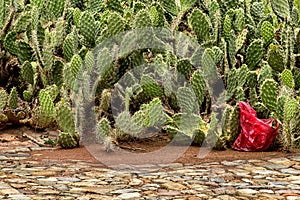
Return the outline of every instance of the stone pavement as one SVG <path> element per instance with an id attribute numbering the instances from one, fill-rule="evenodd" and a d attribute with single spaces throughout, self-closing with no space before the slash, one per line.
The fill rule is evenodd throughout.
<path id="1" fill-rule="evenodd" d="M 70 161 L 66 162 L 46 161 L 42 163 L 34 160 L 30 158 L 29 149 L 23 148 L 24 149 L 12 150 L 0 153 L 0 199 L 78 199 L 82 200 L 91 199 L 147 199 L 151 200 L 162 199 L 186 199 L 190 200 L 205 199 L 246 199 L 300 199 L 300 153 L 286 158 L 275 158 L 268 160 L 242 160 L 207 163 L 199 165 L 184 165 L 177 163 L 159 165 L 121 166 L 117 169 L 110 169 L 104 168 L 99 164 L 91 163 L 84 161 Z"/>

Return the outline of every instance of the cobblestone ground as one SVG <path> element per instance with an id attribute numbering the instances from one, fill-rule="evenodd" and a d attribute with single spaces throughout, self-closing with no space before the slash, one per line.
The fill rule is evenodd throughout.
<path id="1" fill-rule="evenodd" d="M 270 160 L 242 160 L 207 163 L 199 165 L 183 165 L 179 163 L 174 163 L 166 165 L 120 166 L 119 169 L 107 169 L 98 164 L 81 161 L 64 162 L 46 161 L 48 162 L 35 161 L 31 159 L 29 149 L 23 148 L 24 149 L 10 150 L 0 153 L 0 199 L 79 199 L 83 200 L 88 199 L 147 199 L 151 200 L 160 199 L 187 199 L 191 200 L 204 199 L 300 199 L 300 154 L 296 154 L 292 156 L 279 158 L 273 158 Z"/>

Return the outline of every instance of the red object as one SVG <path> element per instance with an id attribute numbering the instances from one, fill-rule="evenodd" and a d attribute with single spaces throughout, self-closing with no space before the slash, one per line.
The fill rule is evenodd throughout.
<path id="1" fill-rule="evenodd" d="M 239 102 L 240 114 L 240 120 L 241 132 L 236 140 L 233 145 L 234 150 L 247 151 L 262 151 L 267 150 L 275 138 L 278 134 L 279 124 L 276 119 L 258 119 L 256 112 L 248 103 L 243 102 Z M 273 121 L 276 121 L 276 128 L 273 128 L 272 125 Z"/>

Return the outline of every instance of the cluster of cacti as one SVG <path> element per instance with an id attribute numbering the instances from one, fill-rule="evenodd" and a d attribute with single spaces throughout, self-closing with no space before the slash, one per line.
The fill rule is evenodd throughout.
<path id="1" fill-rule="evenodd" d="M 7 1 L 0 0 L 0 124 L 12 121 L 19 123 L 29 122 L 34 128 L 45 128 L 56 122 L 62 132 L 58 139 L 60 145 L 67 148 L 78 146 L 79 138 L 71 101 L 72 96 L 79 93 L 81 86 L 82 104 L 88 105 L 95 101 L 96 118 L 101 120 L 95 128 L 98 135 L 116 135 L 125 133 L 136 137 L 149 127 L 163 126 L 172 138 L 176 132 L 182 134 L 201 145 L 205 137 L 217 136 L 218 140 L 215 147 L 230 146 L 239 133 L 239 101 L 248 101 L 257 111 L 259 118 L 276 117 L 282 126 L 281 133 L 283 145 L 296 144 L 299 128 L 296 118 L 300 116 L 298 95 L 300 87 L 300 58 L 299 3 L 286 0 L 272 0 L 268 2 L 231 0 L 191 1 L 186 0 L 130 1 L 121 0 L 109 1 L 97 1 L 93 0 L 81 1 L 16 1 L 11 4 Z M 223 114 L 222 133 L 215 132 L 216 118 L 213 111 L 211 86 L 220 78 L 224 83 L 226 108 Z M 178 35 L 183 40 L 173 41 L 165 30 L 158 33 L 148 27 L 160 27 Z M 189 38 L 201 47 L 194 49 L 195 45 L 189 46 L 181 34 Z M 116 106 L 123 108 L 122 112 L 114 113 Z M 175 52 L 170 52 L 170 46 L 175 46 Z M 108 45 L 104 48 L 97 48 L 101 44 Z M 124 84 L 118 84 L 123 79 L 127 79 Z M 138 34 L 129 31 L 138 29 Z M 121 101 L 117 106 L 114 100 Z M 118 90 L 118 96 L 113 94 Z M 77 115 L 82 117 L 79 110 Z M 161 49 L 168 46 L 168 50 Z"/>

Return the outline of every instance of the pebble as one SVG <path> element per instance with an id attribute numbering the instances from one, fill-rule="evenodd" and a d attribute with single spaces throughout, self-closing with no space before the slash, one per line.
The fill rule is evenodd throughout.
<path id="1" fill-rule="evenodd" d="M 104 168 L 94 163 L 82 161 L 48 162 L 41 162 L 31 159 L 28 148 L 21 148 L 14 150 L 9 150 L 0 153 L 0 199 L 15 199 L 19 200 L 36 199 L 42 199 L 46 197 L 49 199 L 78 199 L 82 200 L 89 199 L 112 199 L 119 200 L 123 199 L 164 200 L 175 200 L 184 199 L 188 200 L 213 199 L 219 200 L 256 199 L 290 199 L 288 200 L 300 199 L 300 154 L 285 157 L 275 158 L 268 160 L 242 160 L 215 162 L 193 165 L 184 165 L 180 163 L 176 163 L 156 165 L 146 165 L 134 166 L 124 165 L 114 169 Z"/>

